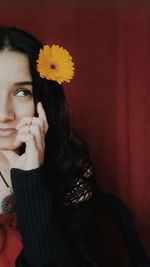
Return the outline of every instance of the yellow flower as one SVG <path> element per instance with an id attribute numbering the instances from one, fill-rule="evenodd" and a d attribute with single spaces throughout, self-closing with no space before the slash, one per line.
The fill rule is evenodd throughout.
<path id="1" fill-rule="evenodd" d="M 65 81 L 68 82 L 73 78 L 74 74 L 74 63 L 72 62 L 72 58 L 67 50 L 62 48 L 57 45 L 52 45 L 51 47 L 47 45 L 45 45 L 42 50 L 41 48 L 40 50 L 39 57 L 37 61 L 37 70 L 40 74 L 40 78 L 45 78 L 49 80 L 53 80 L 58 82 L 60 84 Z"/>

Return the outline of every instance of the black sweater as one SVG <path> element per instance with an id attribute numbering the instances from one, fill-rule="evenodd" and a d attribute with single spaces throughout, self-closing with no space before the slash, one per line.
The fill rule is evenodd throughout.
<path id="1" fill-rule="evenodd" d="M 95 204 L 95 183 L 92 166 L 87 165 L 87 168 L 77 177 L 72 177 L 70 188 L 64 197 L 56 200 L 53 194 L 53 189 L 49 192 L 43 182 L 43 176 L 42 167 L 33 170 L 25 171 L 16 168 L 11 169 L 11 176 L 12 184 L 16 200 L 16 214 L 20 233 L 21 233 L 23 244 L 23 248 L 16 260 L 16 267 L 89 267 L 97 267 L 100 265 L 96 261 L 96 242 L 97 228 Z"/>

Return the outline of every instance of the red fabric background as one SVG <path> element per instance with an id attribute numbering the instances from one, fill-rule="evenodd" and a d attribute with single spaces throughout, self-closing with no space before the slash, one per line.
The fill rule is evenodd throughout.
<path id="1" fill-rule="evenodd" d="M 75 76 L 69 85 L 64 85 L 67 97 L 69 102 L 74 123 L 75 126 L 88 143 L 96 166 L 98 183 L 102 191 L 111 193 L 117 196 L 126 203 L 133 215 L 139 234 L 146 249 L 150 256 L 150 195 L 149 191 L 150 181 L 150 129 L 149 125 L 150 113 L 150 8 L 149 2 L 137 0 L 138 4 L 132 3 L 130 7 L 117 1 L 110 4 L 98 4 L 102 1 L 81 1 L 82 3 L 75 1 L 57 1 L 53 4 L 46 0 L 40 1 L 21 1 L 15 0 L 0 4 L 0 23 L 6 25 L 12 25 L 17 26 L 29 31 L 34 34 L 46 44 L 59 44 L 69 50 L 73 57 L 76 68 Z"/>

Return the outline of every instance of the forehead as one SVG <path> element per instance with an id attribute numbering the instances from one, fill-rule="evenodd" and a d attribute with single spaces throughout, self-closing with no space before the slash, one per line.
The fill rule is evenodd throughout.
<path id="1" fill-rule="evenodd" d="M 5 51 L 0 52 L 0 84 L 4 84 L 3 83 L 10 85 L 9 84 L 15 83 L 19 81 L 23 81 L 25 80 L 32 81 L 32 77 L 30 72 L 28 58 L 25 54 L 17 52 L 12 51 L 8 51 L 4 50 Z"/>

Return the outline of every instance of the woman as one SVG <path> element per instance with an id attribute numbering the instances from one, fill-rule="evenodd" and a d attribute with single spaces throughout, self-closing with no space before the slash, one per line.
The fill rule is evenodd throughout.
<path id="1" fill-rule="evenodd" d="M 65 80 L 69 81 L 73 76 L 74 67 L 68 52 L 57 46 L 52 47 L 55 53 L 61 57 L 61 53 L 67 57 L 68 70 L 66 72 L 66 76 L 56 75 L 57 62 L 50 62 L 51 74 L 44 66 L 44 55 L 50 60 L 49 54 L 53 51 L 48 45 L 43 48 L 42 44 L 31 35 L 21 30 L 14 28 L 0 27 L 0 34 L 0 189 L 0 201 L 1 205 L 0 224 L 0 242 L 1 246 L 0 257 L 0 267 L 13 266 L 19 267 L 23 266 L 31 267 L 58 266 L 70 267 L 91 266 L 99 266 L 96 262 L 96 226 L 96 204 L 96 188 L 93 168 L 86 147 L 71 126 L 69 117 L 68 108 L 61 83 Z"/>

